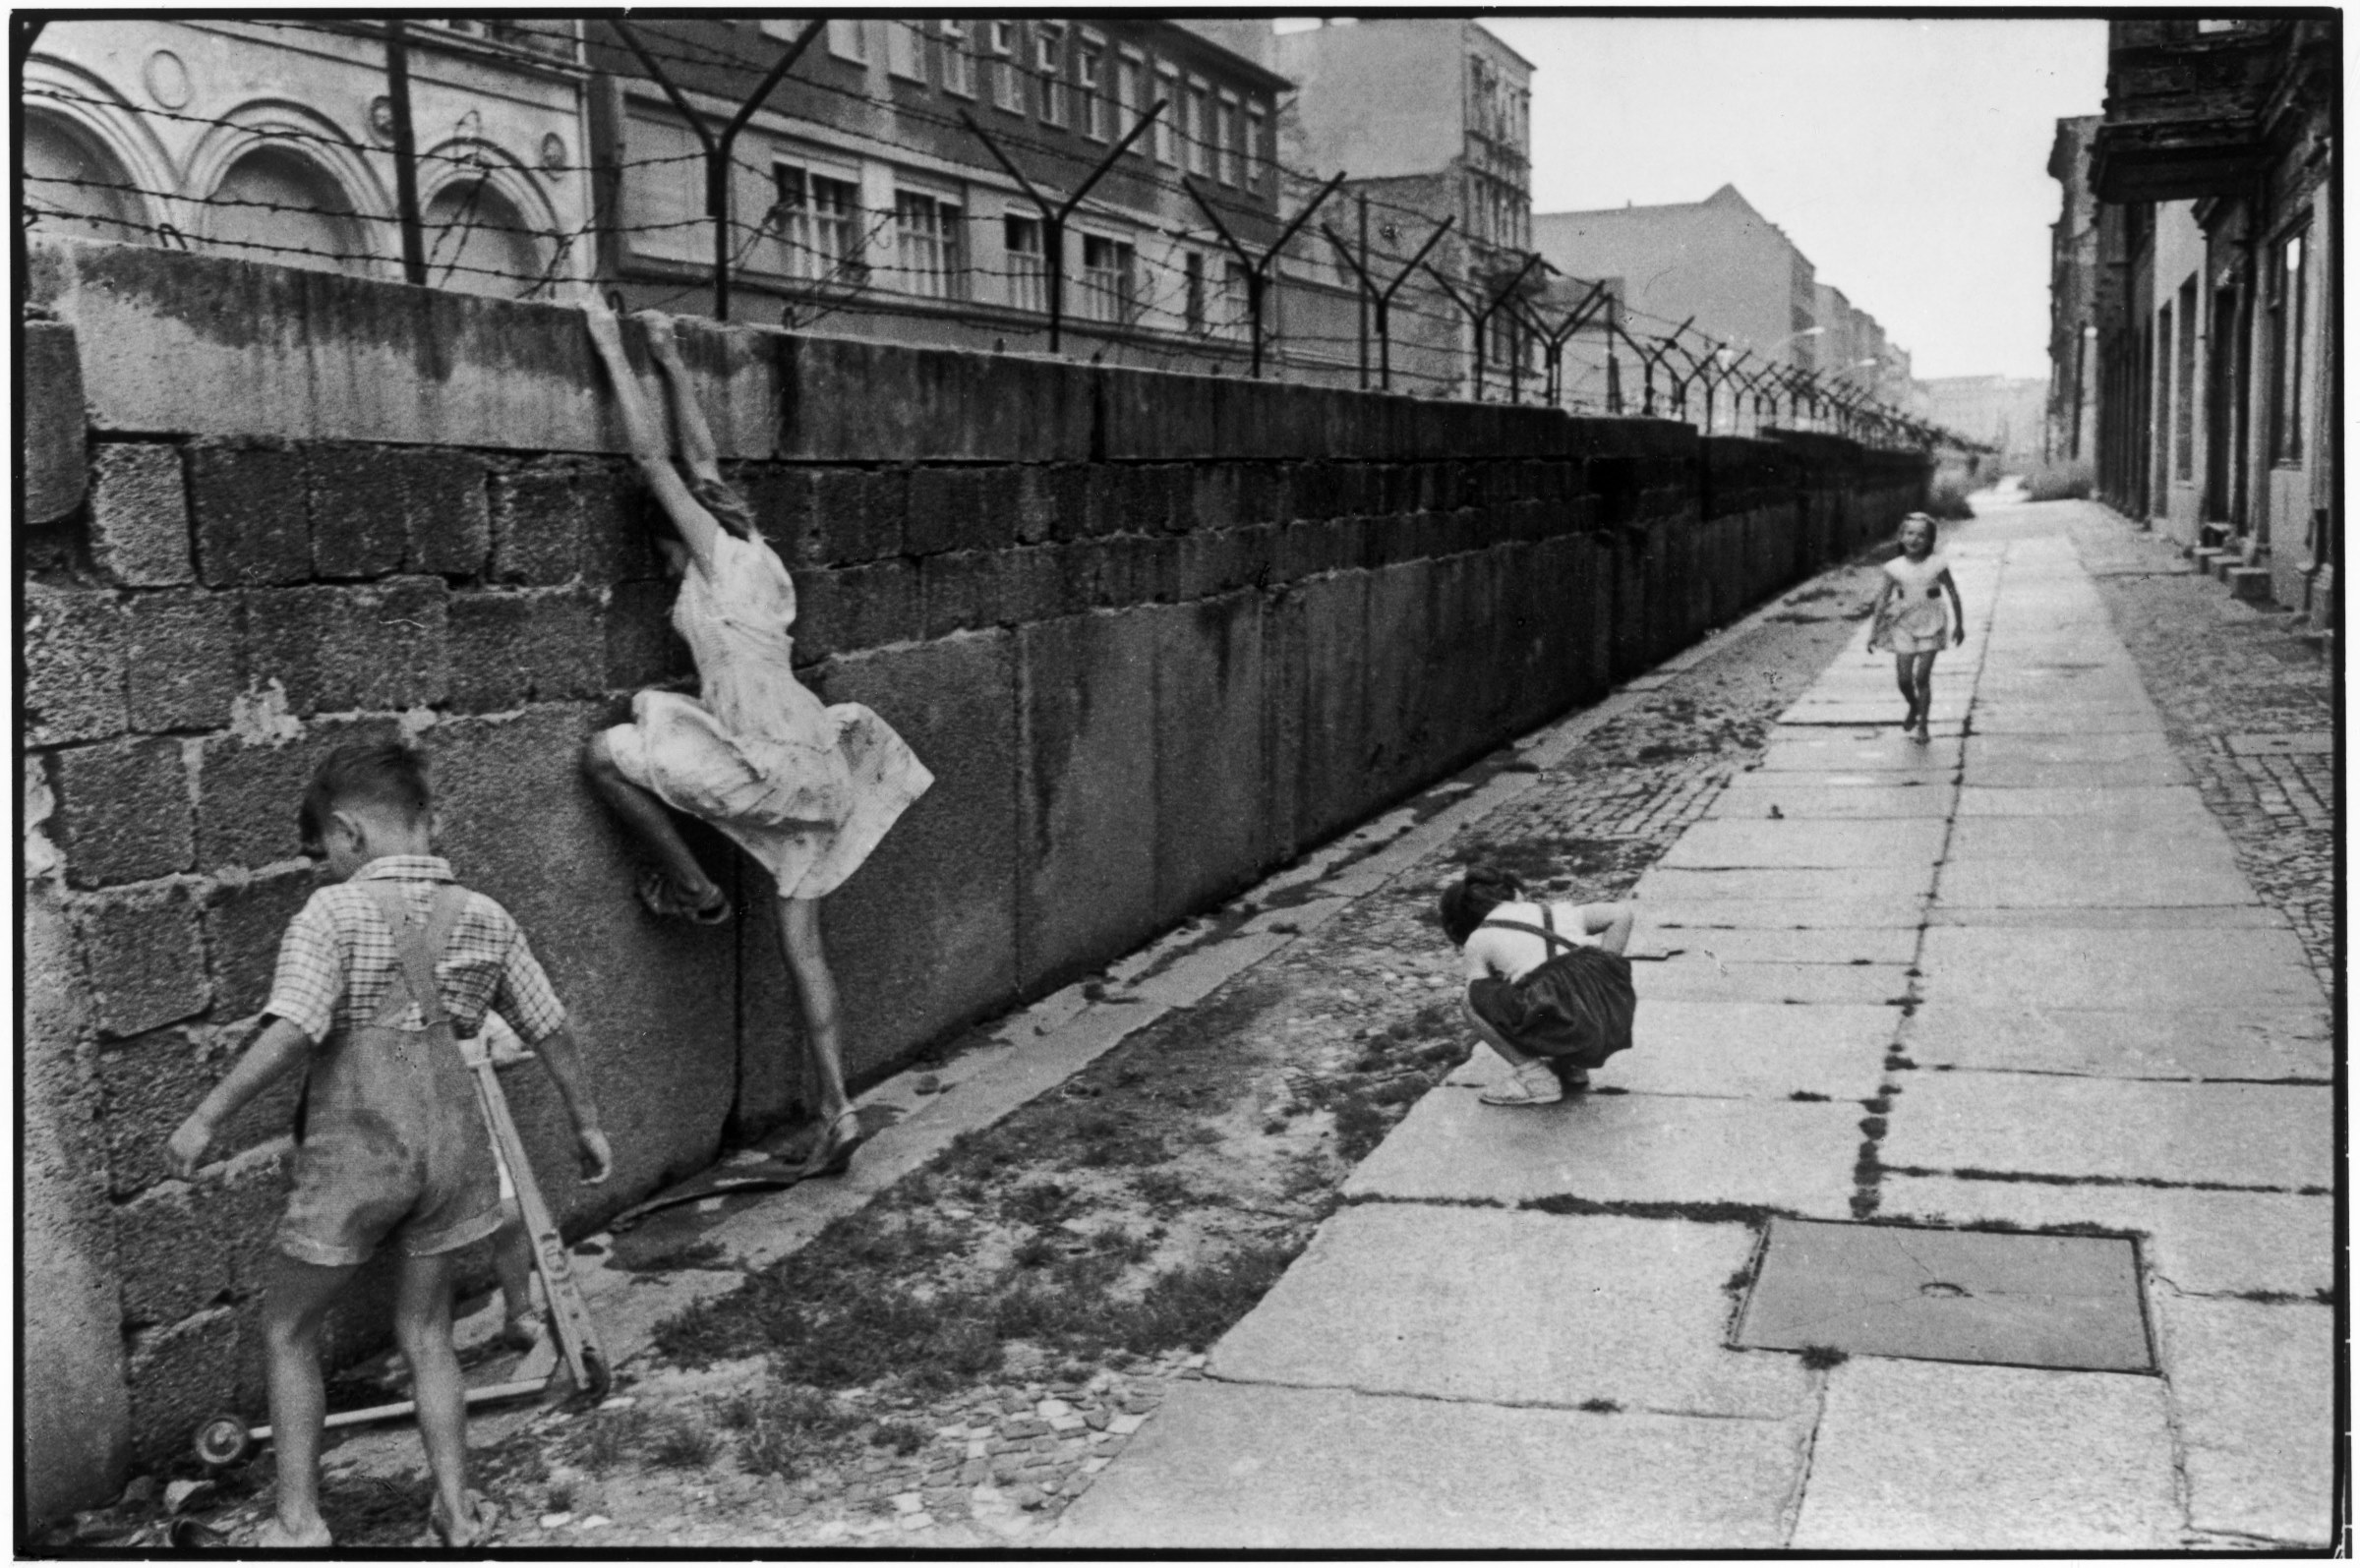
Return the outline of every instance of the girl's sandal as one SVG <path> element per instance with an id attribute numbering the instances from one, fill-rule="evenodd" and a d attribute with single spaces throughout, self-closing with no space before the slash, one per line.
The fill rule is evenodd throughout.
<path id="1" fill-rule="evenodd" d="M 733 911 L 727 896 L 716 889 L 713 900 L 701 906 L 690 903 L 680 895 L 675 882 L 660 868 L 651 866 L 643 869 L 636 882 L 636 895 L 644 906 L 659 917 L 687 919 L 698 925 L 713 926 L 727 922 Z"/>
<path id="2" fill-rule="evenodd" d="M 479 1492 L 471 1490 L 466 1493 L 466 1509 L 473 1528 L 464 1540 L 454 1540 L 451 1522 L 442 1516 L 439 1499 L 430 1508 L 427 1531 L 413 1543 L 422 1548 L 445 1550 L 475 1549 L 486 1545 L 499 1518 L 499 1508 Z"/>
<path id="3" fill-rule="evenodd" d="M 1540 1106 L 1559 1102 L 1564 1098 L 1564 1088 L 1555 1073 L 1545 1063 L 1536 1061 L 1525 1064 L 1515 1069 L 1509 1077 L 1479 1096 L 1480 1103 L 1498 1106 Z"/>
<path id="4" fill-rule="evenodd" d="M 856 1108 L 849 1108 L 830 1123 L 806 1159 L 800 1173 L 803 1180 L 842 1176 L 849 1167 L 853 1154 L 870 1135 L 862 1129 Z"/>

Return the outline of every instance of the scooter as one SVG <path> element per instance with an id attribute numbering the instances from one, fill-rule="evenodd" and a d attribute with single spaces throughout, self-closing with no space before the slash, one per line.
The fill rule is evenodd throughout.
<path id="1" fill-rule="evenodd" d="M 592 1317 L 570 1264 L 570 1255 L 537 1183 L 499 1081 L 493 1053 L 487 1048 L 468 1052 L 478 1096 L 497 1150 L 508 1172 L 533 1249 L 535 1268 L 544 1285 L 550 1333 L 526 1355 L 509 1380 L 466 1391 L 467 1408 L 549 1394 L 564 1395 L 561 1378 L 594 1401 L 605 1399 L 613 1377 Z M 209 1468 L 238 1464 L 272 1436 L 270 1425 L 250 1426 L 240 1416 L 223 1413 L 207 1418 L 198 1428 L 194 1445 L 199 1459 Z M 326 1428 L 372 1424 L 414 1415 L 416 1402 L 407 1400 L 326 1416 Z"/>

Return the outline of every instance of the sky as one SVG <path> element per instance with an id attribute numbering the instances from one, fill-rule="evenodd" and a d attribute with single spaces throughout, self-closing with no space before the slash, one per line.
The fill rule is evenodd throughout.
<path id="1" fill-rule="evenodd" d="M 1562 18 L 1486 16 L 1482 23 L 1532 62 L 1533 203 L 1535 212 L 1700 201 L 1730 182 L 1814 262 L 1818 281 L 1839 287 L 1913 355 L 1918 378 L 1986 374 L 2046 377 L 2048 237 L 2061 195 L 2044 170 L 2057 117 L 2099 112 L 2105 85 L 2105 24 L 2097 21 L 1715 18 Z"/>

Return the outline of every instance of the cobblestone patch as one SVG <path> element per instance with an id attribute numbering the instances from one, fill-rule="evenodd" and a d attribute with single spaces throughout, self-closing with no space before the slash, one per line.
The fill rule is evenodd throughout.
<path id="1" fill-rule="evenodd" d="M 2071 533 L 2085 559 L 2109 561 L 2115 569 L 2094 580 L 2163 719 L 2174 749 L 2195 775 L 2202 797 L 2227 830 L 2243 870 L 2263 899 L 2291 919 L 2323 987 L 2335 994 L 2334 724 L 2331 672 L 2297 631 L 2290 613 L 2236 601 L 2208 576 L 2162 572 L 2174 552 L 2169 542 L 2139 533 L 2111 512 L 2094 506 L 2077 509 Z M 2124 569 L 2141 560 L 2153 560 L 2153 575 Z"/>

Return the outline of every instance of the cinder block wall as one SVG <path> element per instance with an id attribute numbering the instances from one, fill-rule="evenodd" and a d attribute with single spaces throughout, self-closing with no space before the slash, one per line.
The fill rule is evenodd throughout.
<path id="1" fill-rule="evenodd" d="M 573 1186 L 560 1112 L 535 1074 L 514 1074 L 518 1118 L 568 1228 L 585 1228 L 790 1108 L 793 1022 L 763 885 L 707 836 L 748 917 L 719 931 L 655 922 L 633 902 L 625 847 L 578 776 L 577 748 L 642 685 L 690 675 L 580 323 L 571 313 L 202 258 L 48 241 L 34 250 L 34 296 L 74 331 L 90 485 L 79 507 L 35 529 L 23 554 L 30 900 L 55 935 L 31 979 L 72 1000 L 33 1015 L 24 1083 L 60 1145 L 87 1151 L 31 1216 L 105 1310 L 28 1305 L 30 1339 L 121 1382 L 117 1416 L 133 1453 L 172 1453 L 210 1408 L 261 1405 L 251 1307 L 283 1174 L 291 1083 L 241 1117 L 226 1184 L 201 1192 L 164 1176 L 161 1141 L 241 1047 L 267 993 L 277 933 L 314 885 L 296 853 L 295 801 L 318 757 L 355 735 L 413 734 L 433 758 L 445 844 L 462 877 L 513 909 L 585 1030 L 620 1167 L 603 1191 Z M 1828 440 L 1701 441 L 1685 427 L 701 326 L 683 329 L 728 459 L 798 583 L 797 662 L 823 699 L 867 702 L 906 735 L 939 780 L 825 912 L 859 1075 L 873 1076 L 942 1033 L 1074 979 L 1436 777 L 1632 674 L 1885 530 L 1923 494 L 1923 464 Z M 36 1479 L 37 1501 L 60 1507 L 106 1490 L 86 1460 L 80 1474 Z M 338 1323 L 340 1351 L 368 1344 L 381 1325 L 365 1308 Z"/>

